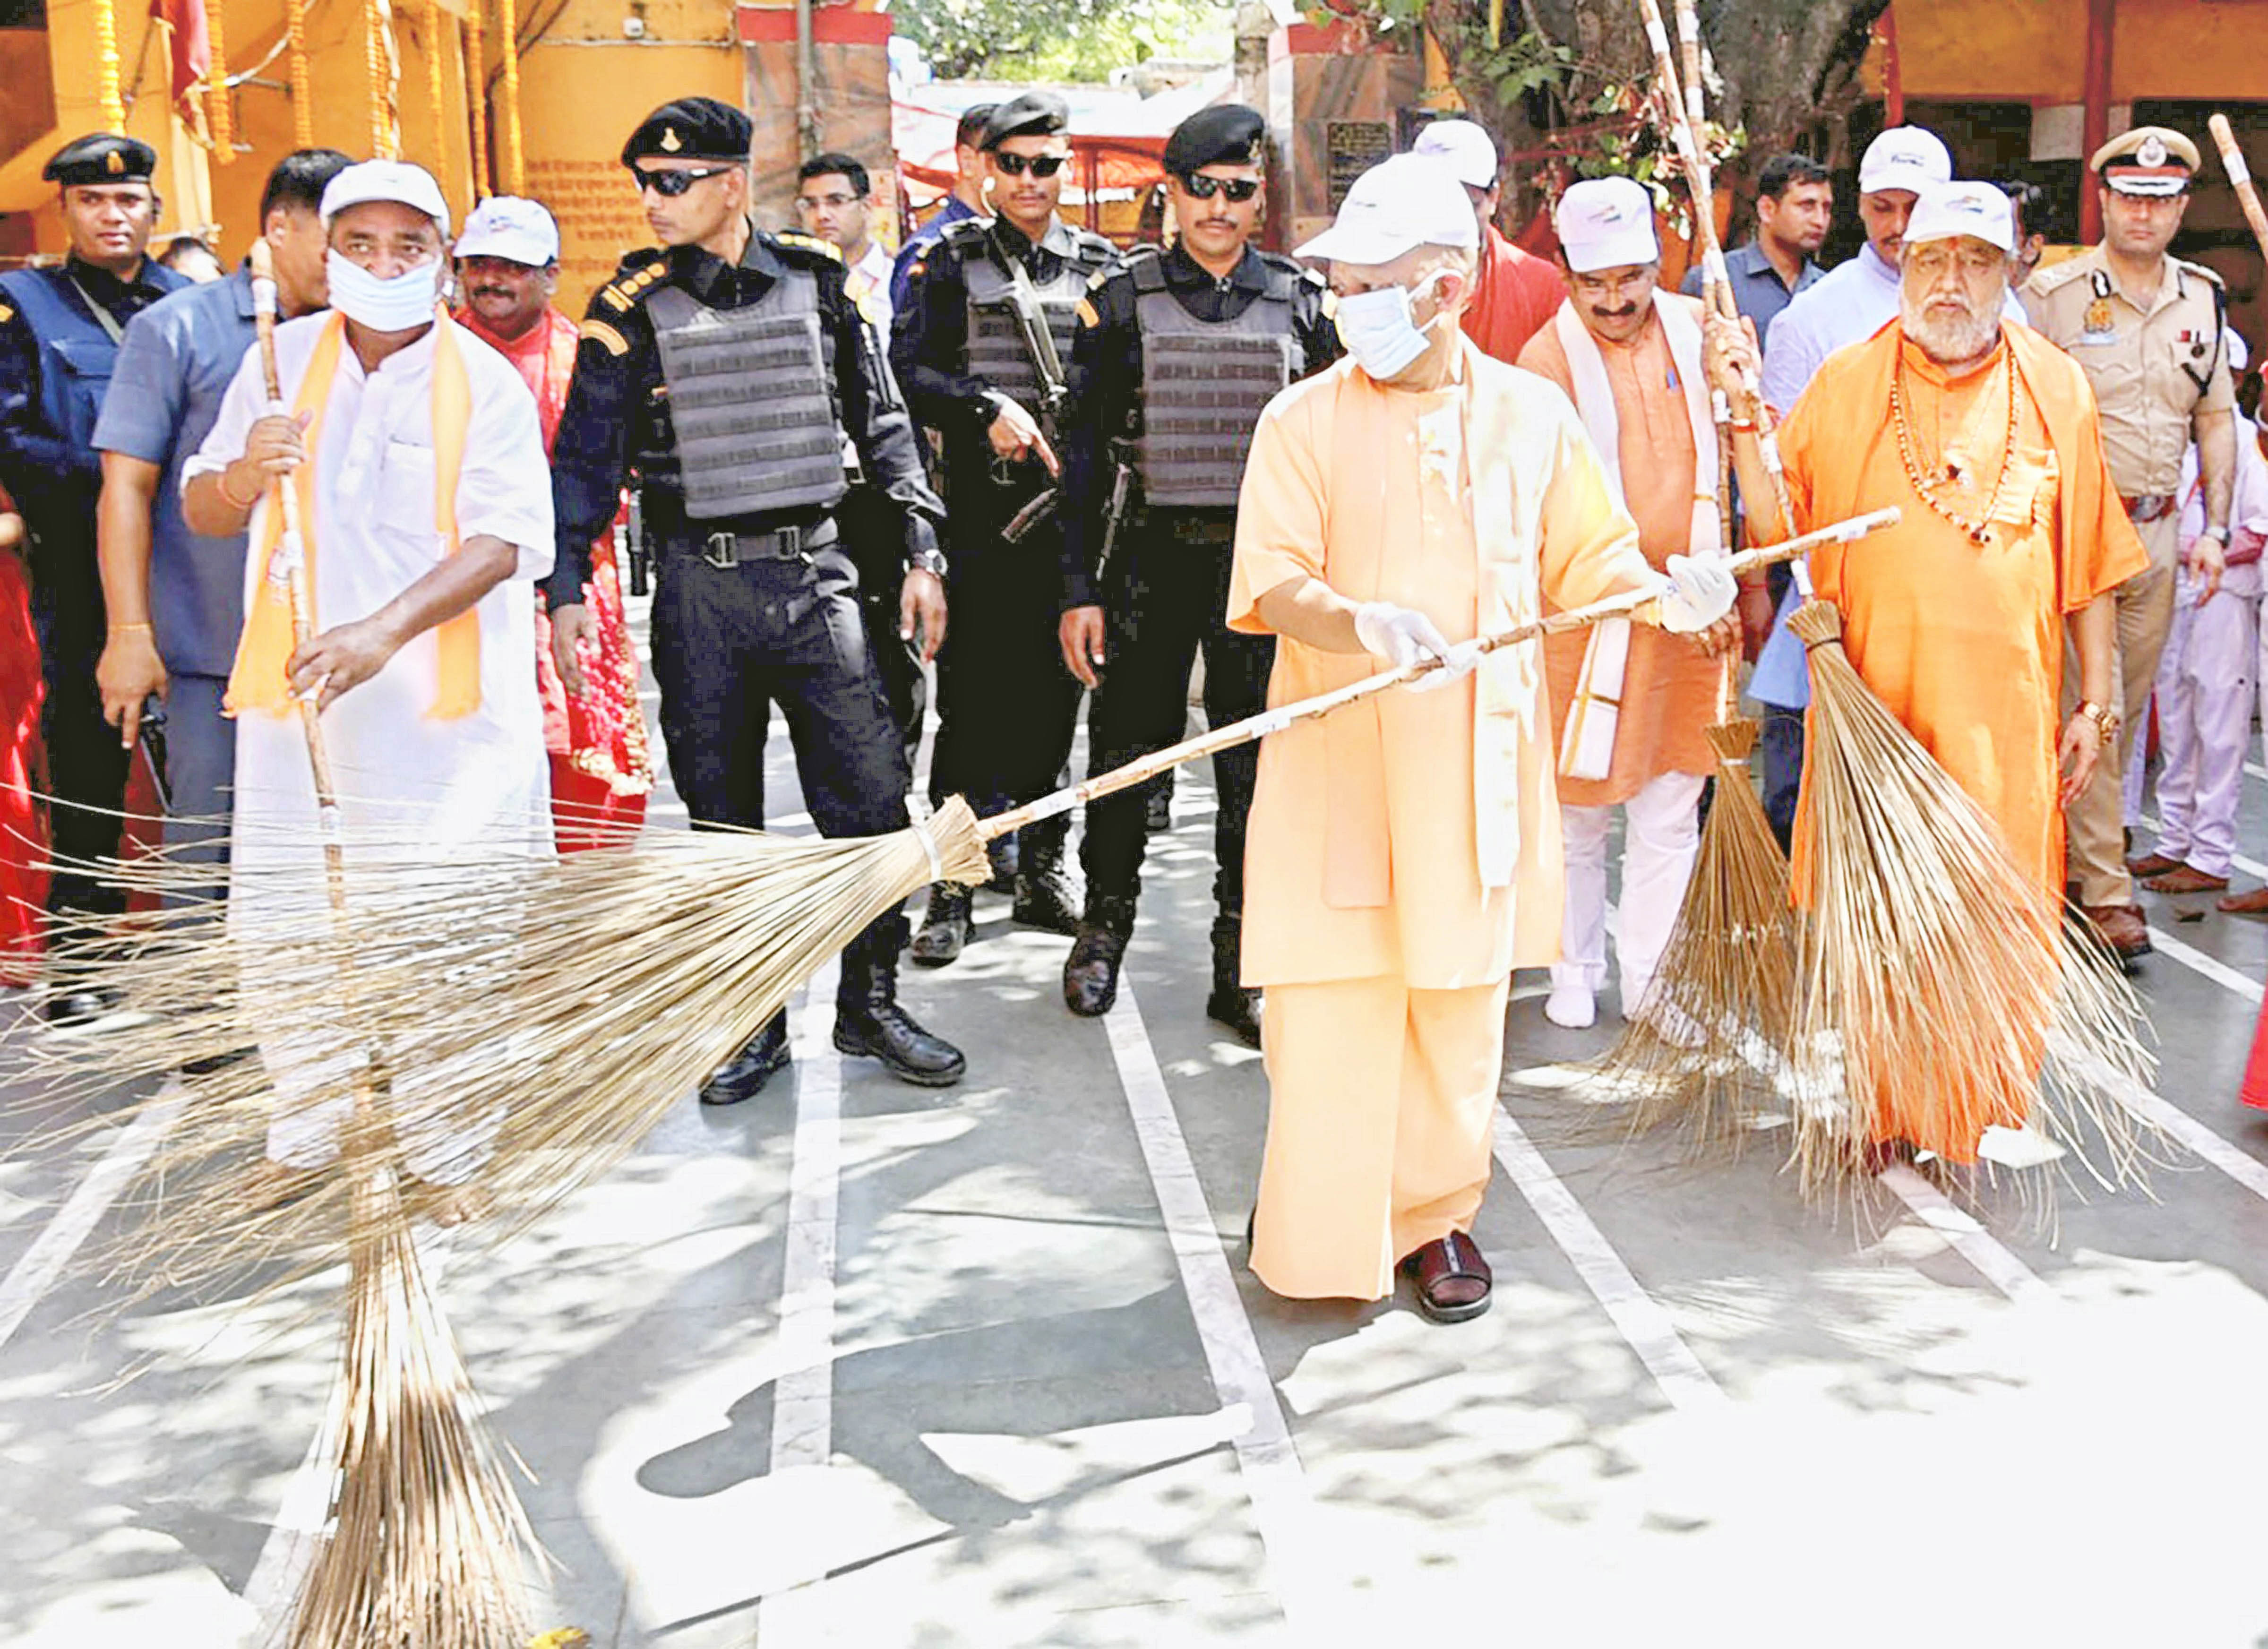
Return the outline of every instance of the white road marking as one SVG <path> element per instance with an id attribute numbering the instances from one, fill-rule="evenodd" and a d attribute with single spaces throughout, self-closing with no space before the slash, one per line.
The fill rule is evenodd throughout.
<path id="1" fill-rule="evenodd" d="M 779 1372 L 774 1383 L 769 1471 L 774 1478 L 794 1470 L 824 1469 L 832 1458 L 832 1377 L 835 1345 L 843 1056 L 833 1048 L 830 1036 L 840 961 L 836 958 L 814 977 L 796 1016 L 795 1056 L 796 1114 L 785 1233 L 782 1298 L 774 1342 Z M 814 1572 L 784 1591 L 765 1594 L 758 1607 L 758 1631 L 766 1645 L 791 1645 L 824 1641 L 826 1634 L 825 1574 Z"/>
<path id="2" fill-rule="evenodd" d="M 2021 1304 L 2053 1304 L 2060 1301 L 2052 1290 L 2007 1248 L 1990 1235 L 1977 1219 L 1954 1204 L 1911 1167 L 1901 1164 L 1882 1170 L 1877 1177 L 1925 1225 L 2006 1297 Z"/>
<path id="3" fill-rule="evenodd" d="M 1266 1554 L 1270 1586 L 1284 1611 L 1289 1641 L 1301 1645 L 1332 1641 L 1337 1623 L 1329 1600 L 1336 1586 L 1320 1557 L 1312 1496 L 1285 1417 L 1246 1312 L 1129 980 L 1122 978 L 1118 997 L 1104 1022 L 1109 1047 L 1216 1391 L 1224 1410 L 1240 1412 L 1247 1424 L 1231 1439 Z"/>
<path id="4" fill-rule="evenodd" d="M 2147 930 L 2155 951 L 2257 1006 L 2264 996 L 2262 983 L 2251 980 L 2228 965 L 2173 937 L 2169 932 L 2154 925 Z"/>
<path id="5" fill-rule="evenodd" d="M 4 1345 L 38 1304 L 105 1214 L 153 1153 L 186 1105 L 187 1094 L 176 1092 L 145 1106 L 118 1134 L 0 1284 L 0 1345 Z"/>
<path id="6" fill-rule="evenodd" d="M 1499 1104 L 1494 1120 L 1494 1155 L 1671 1403 L 1681 1410 L 1709 1410 L 1727 1402 L 1724 1393 L 1681 1336 L 1666 1310 L 1652 1299 L 1513 1118 Z"/>

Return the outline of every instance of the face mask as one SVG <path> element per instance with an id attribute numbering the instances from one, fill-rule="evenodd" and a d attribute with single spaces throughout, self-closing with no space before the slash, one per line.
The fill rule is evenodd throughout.
<path id="1" fill-rule="evenodd" d="M 1423 354 L 1427 346 L 1427 335 L 1416 326 L 1412 318 L 1413 291 L 1403 287 L 1388 287 L 1340 298 L 1336 308 L 1336 327 L 1343 344 L 1362 370 L 1374 380 L 1386 381 L 1403 372 Z"/>
<path id="2" fill-rule="evenodd" d="M 438 260 L 387 279 L 375 276 L 333 249 L 327 254 L 327 269 L 330 306 L 361 325 L 381 333 L 404 332 L 432 320 L 442 267 Z"/>

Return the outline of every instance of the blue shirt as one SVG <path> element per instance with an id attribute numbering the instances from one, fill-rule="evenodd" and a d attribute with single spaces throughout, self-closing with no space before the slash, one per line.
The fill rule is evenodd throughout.
<path id="1" fill-rule="evenodd" d="M 894 315 L 906 311 L 910 302 L 910 265 L 936 246 L 948 225 L 959 220 L 980 216 L 976 210 L 967 205 L 958 195 L 949 195 L 944 207 L 907 240 L 896 257 L 889 286 L 891 309 Z"/>
<path id="2" fill-rule="evenodd" d="M 1737 313 L 1754 322 L 1760 349 L 1765 345 L 1773 320 L 1793 301 L 1793 298 L 1822 278 L 1824 271 L 1815 262 L 1806 258 L 1793 290 L 1788 289 L 1759 244 L 1752 242 L 1727 253 L 1726 261 Z M 1697 263 L 1685 276 L 1680 290 L 1687 296 L 1700 297 L 1704 287 L 1703 269 Z"/>
<path id="3" fill-rule="evenodd" d="M 161 467 L 162 475 L 151 510 L 151 617 L 160 657 L 170 672 L 225 677 L 231 668 L 242 622 L 246 537 L 208 538 L 189 532 L 181 512 L 180 472 L 217 419 L 225 393 L 256 336 L 250 277 L 242 269 L 225 279 L 175 292 L 134 318 L 126 328 L 94 438 L 95 447 Z"/>

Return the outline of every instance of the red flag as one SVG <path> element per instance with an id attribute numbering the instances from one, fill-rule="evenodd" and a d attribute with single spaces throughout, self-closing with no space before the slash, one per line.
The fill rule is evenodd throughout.
<path id="1" fill-rule="evenodd" d="M 195 107 L 203 81 L 210 68 L 210 54 L 204 0 L 151 0 L 151 11 L 153 19 L 166 27 L 170 45 L 170 86 L 173 101 L 186 111 Z"/>

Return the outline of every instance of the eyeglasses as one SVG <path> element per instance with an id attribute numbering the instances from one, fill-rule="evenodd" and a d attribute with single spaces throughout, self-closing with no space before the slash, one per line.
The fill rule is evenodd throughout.
<path id="1" fill-rule="evenodd" d="M 1028 157 L 1020 154 L 996 151 L 990 158 L 1008 176 L 1022 176 L 1027 170 L 1034 178 L 1042 180 L 1055 176 L 1068 161 L 1069 157 L 1062 154 L 1044 154 Z"/>
<path id="2" fill-rule="evenodd" d="M 1243 203 L 1254 198 L 1261 186 L 1260 180 L 1253 179 L 1222 179 L 1201 173 L 1193 173 L 1182 176 L 1179 180 L 1183 189 L 1195 199 L 1210 200 L 1219 194 L 1233 203 Z"/>
<path id="3" fill-rule="evenodd" d="M 727 166 L 650 170 L 633 167 L 632 171 L 641 194 L 650 189 L 667 198 L 676 198 L 688 193 L 695 182 L 725 174 L 736 168 Z"/>

